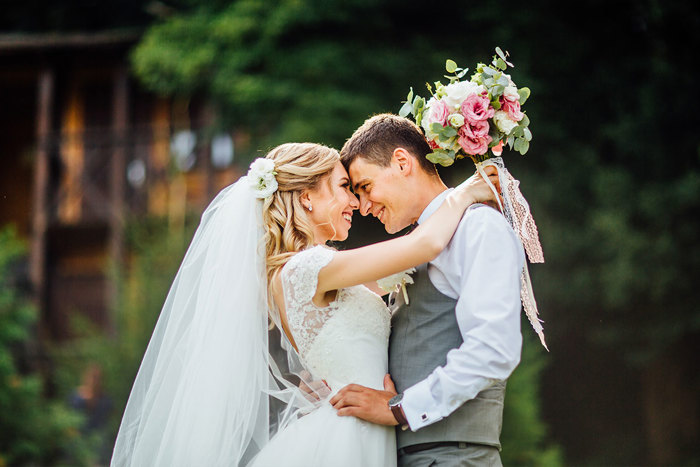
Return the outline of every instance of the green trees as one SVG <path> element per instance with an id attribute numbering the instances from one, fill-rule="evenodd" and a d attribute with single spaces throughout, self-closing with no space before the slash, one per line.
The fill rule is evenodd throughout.
<path id="1" fill-rule="evenodd" d="M 150 29 L 133 54 L 134 71 L 149 88 L 163 93 L 206 96 L 218 109 L 223 122 L 252 132 L 258 151 L 283 141 L 310 140 L 337 146 L 372 112 L 397 111 L 410 85 L 416 90 L 441 77 L 446 57 L 471 66 L 490 57 L 495 45 L 511 52 L 514 81 L 533 90 L 527 106 L 533 137 L 528 155 L 505 154 L 510 171 L 520 180 L 540 229 L 547 263 L 532 267 L 533 280 L 551 350 L 542 373 L 543 415 L 570 463 L 677 463 L 697 461 L 698 424 L 687 423 L 687 410 L 696 413 L 700 382 L 694 369 L 700 325 L 700 300 L 694 286 L 700 280 L 700 224 L 700 145 L 696 133 L 700 117 L 693 104 L 694 83 L 692 51 L 699 47 L 700 8 L 691 2 L 579 2 L 567 5 L 567 13 L 543 0 L 515 6 L 505 4 L 431 5 L 395 1 L 367 2 L 361 0 L 314 2 L 308 0 L 265 2 L 242 0 L 229 3 L 189 0 L 172 16 Z M 442 172 L 455 181 L 472 172 L 466 163 Z M 539 366 L 525 359 L 518 372 Z"/>
<path id="2" fill-rule="evenodd" d="M 0 229 L 0 414 L 0 465 L 45 465 L 62 462 L 84 465 L 91 459 L 91 441 L 84 439 L 79 434 L 84 420 L 81 415 L 70 408 L 64 400 L 47 397 L 44 377 L 28 368 L 28 356 L 32 351 L 31 347 L 37 343 L 32 333 L 37 317 L 36 309 L 27 299 L 18 281 L 21 275 L 17 268 L 25 250 L 12 227 Z"/>

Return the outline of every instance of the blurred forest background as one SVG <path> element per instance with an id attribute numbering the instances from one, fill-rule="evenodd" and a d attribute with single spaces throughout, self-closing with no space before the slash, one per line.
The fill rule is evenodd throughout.
<path id="1" fill-rule="evenodd" d="M 546 262 L 530 269 L 551 353 L 543 352 L 526 321 L 523 361 L 509 382 L 502 452 L 504 465 L 700 465 L 700 243 L 700 113 L 693 106 L 700 35 L 700 4 L 680 1 L 470 2 L 435 4 L 393 0 L 238 0 L 149 0 L 50 2 L 3 2 L 0 18 L 0 109 L 3 139 L 0 197 L 0 465 L 91 465 L 107 463 L 125 401 L 163 300 L 204 206 L 221 187 L 235 180 L 253 159 L 282 141 L 313 141 L 340 148 L 356 127 L 374 113 L 397 112 L 410 87 L 425 96 L 425 83 L 442 79 L 446 58 L 466 68 L 490 59 L 496 46 L 510 52 L 513 81 L 533 91 L 526 107 L 534 136 L 527 156 L 505 153 L 505 160 L 530 203 L 540 231 Z M 378 221 L 361 219 L 344 248 L 386 238 Z M 457 183 L 474 172 L 469 163 L 439 169 L 449 184 Z M 95 83 L 109 67 L 107 90 L 82 92 L 76 81 Z M 74 299 L 97 282 L 102 293 L 83 308 Z M 67 280 L 92 267 L 102 268 L 90 283 Z M 96 239 L 105 239 L 88 254 L 70 256 Z"/>

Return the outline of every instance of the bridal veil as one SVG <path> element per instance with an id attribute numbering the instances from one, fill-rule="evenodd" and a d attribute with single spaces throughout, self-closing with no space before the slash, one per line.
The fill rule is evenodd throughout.
<path id="1" fill-rule="evenodd" d="M 279 359 L 269 348 L 280 347 L 275 339 L 269 342 L 268 310 L 262 220 L 263 200 L 257 198 L 244 177 L 220 192 L 207 208 L 170 289 L 133 386 L 123 417 L 113 452 L 111 466 L 235 466 L 244 464 L 267 443 L 272 433 L 319 404 L 318 398 L 310 394 L 313 376 L 305 370 L 298 356 L 286 339 L 282 339 Z"/>

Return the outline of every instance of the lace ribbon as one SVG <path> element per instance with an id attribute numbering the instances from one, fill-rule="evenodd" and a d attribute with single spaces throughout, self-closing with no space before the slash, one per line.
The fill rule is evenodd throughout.
<path id="1" fill-rule="evenodd" d="M 477 170 L 492 190 L 498 202 L 501 211 L 520 239 L 523 246 L 531 263 L 544 263 L 544 258 L 536 225 L 530 211 L 529 205 L 519 189 L 519 181 L 514 178 L 505 167 L 502 157 L 495 157 L 476 163 Z M 525 264 L 521 276 L 521 300 L 526 314 L 533 328 L 540 338 L 542 345 L 548 350 L 545 340 L 542 326 L 533 292 L 527 264 Z M 502 193 L 502 199 L 484 171 L 486 166 L 494 166 L 497 170 Z"/>

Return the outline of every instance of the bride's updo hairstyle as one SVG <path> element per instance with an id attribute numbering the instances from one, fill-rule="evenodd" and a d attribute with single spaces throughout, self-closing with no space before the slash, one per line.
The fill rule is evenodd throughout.
<path id="1" fill-rule="evenodd" d="M 266 159 L 274 160 L 278 190 L 265 200 L 263 210 L 264 239 L 266 247 L 266 267 L 268 283 L 272 284 L 272 279 L 279 270 L 294 254 L 307 248 L 314 244 L 313 226 L 300 199 L 303 190 L 315 190 L 324 179 L 330 183 L 330 175 L 340 158 L 338 151 L 322 145 L 311 143 L 287 143 L 276 147 L 267 154 Z"/>

